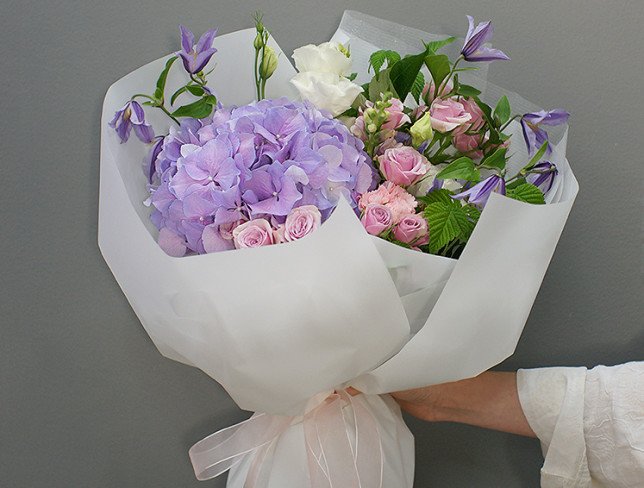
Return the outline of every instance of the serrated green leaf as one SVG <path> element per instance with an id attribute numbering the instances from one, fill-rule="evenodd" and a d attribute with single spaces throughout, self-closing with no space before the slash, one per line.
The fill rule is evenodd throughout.
<path id="1" fill-rule="evenodd" d="M 450 203 L 438 202 L 427 205 L 424 211 L 424 215 L 428 223 L 430 236 L 429 251 L 433 253 L 437 252 L 455 239 L 462 239 L 471 234 L 475 224 L 470 219 L 468 215 L 459 202 L 453 201 Z"/>
<path id="2" fill-rule="evenodd" d="M 519 178 L 508 184 L 506 186 L 506 191 L 509 190 L 513 189 L 521 185 L 526 183 L 526 182 L 525 178 Z"/>
<path id="3" fill-rule="evenodd" d="M 471 158 L 467 157 L 460 157 L 452 162 L 435 176 L 438 179 L 461 179 L 473 182 L 479 182 L 481 177 L 479 172 Z"/>
<path id="4" fill-rule="evenodd" d="M 513 199 L 532 204 L 544 204 L 545 202 L 543 193 L 535 185 L 528 183 L 524 183 L 512 189 L 506 189 L 506 196 Z"/>
<path id="5" fill-rule="evenodd" d="M 496 168 L 500 170 L 504 170 L 506 166 L 506 158 L 507 148 L 503 147 L 499 148 L 491 154 L 487 156 L 481 161 L 480 165 L 489 168 Z"/>
<path id="6" fill-rule="evenodd" d="M 396 51 L 390 50 L 379 50 L 372 53 L 370 57 L 369 70 L 373 68 L 374 74 L 378 74 L 386 61 L 387 67 L 391 67 L 395 63 L 401 59 L 401 56 Z"/>
<path id="7" fill-rule="evenodd" d="M 435 53 L 442 48 L 450 44 L 456 40 L 456 37 L 448 37 L 448 38 L 436 41 L 432 41 L 427 43 L 424 43 L 427 50 Z"/>
<path id="8" fill-rule="evenodd" d="M 511 114 L 511 110 L 509 102 L 507 96 L 503 95 L 499 100 L 494 110 L 494 118 L 500 126 L 504 124 L 509 120 Z"/>
<path id="9" fill-rule="evenodd" d="M 425 83 L 425 79 L 423 73 L 419 71 L 411 89 L 411 93 L 414 99 L 418 103 L 420 103 L 420 99 Z"/>
<path id="10" fill-rule="evenodd" d="M 172 113 L 173 116 L 178 117 L 189 117 L 199 119 L 204 118 L 211 114 L 213 108 L 213 104 L 206 99 L 202 98 L 190 104 L 186 105 L 180 107 Z"/>
<path id="11" fill-rule="evenodd" d="M 416 80 L 425 60 L 426 53 L 425 52 L 416 55 L 406 56 L 391 66 L 390 75 L 391 82 L 400 100 L 404 101 Z"/>
<path id="12" fill-rule="evenodd" d="M 453 201 L 451 192 L 445 189 L 439 189 L 429 192 L 426 196 L 417 197 L 417 200 L 421 202 L 426 205 L 438 202 L 449 203 Z"/>
<path id="13" fill-rule="evenodd" d="M 168 74 L 171 67 L 178 57 L 174 56 L 167 61 L 164 68 L 161 73 L 157 80 L 155 94 L 155 98 L 161 100 L 164 92 Z M 159 92 L 161 96 L 156 96 L 157 92 Z"/>
<path id="14" fill-rule="evenodd" d="M 449 74 L 451 70 L 449 59 L 446 55 L 430 55 L 425 58 L 425 63 L 431 74 L 435 86 L 439 87 L 443 81 Z"/>
<path id="15" fill-rule="evenodd" d="M 459 84 L 457 92 L 460 95 L 467 97 L 475 97 L 481 94 L 481 91 L 474 87 L 469 85 L 463 84 Z"/>

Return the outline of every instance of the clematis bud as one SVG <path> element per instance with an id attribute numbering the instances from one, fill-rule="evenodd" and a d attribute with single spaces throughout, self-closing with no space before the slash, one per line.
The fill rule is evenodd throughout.
<path id="1" fill-rule="evenodd" d="M 429 112 L 427 112 L 410 127 L 410 133 L 412 137 L 412 144 L 416 149 L 424 142 L 431 139 L 433 136 L 433 131 L 431 123 L 431 116 Z"/>

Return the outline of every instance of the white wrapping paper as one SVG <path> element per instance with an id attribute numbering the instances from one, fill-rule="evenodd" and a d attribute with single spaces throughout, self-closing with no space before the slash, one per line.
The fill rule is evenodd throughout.
<path id="1" fill-rule="evenodd" d="M 102 113 L 99 239 L 101 251 L 139 319 L 163 356 L 200 368 L 223 386 L 242 409 L 281 415 L 300 415 L 312 395 L 349 385 L 371 395 L 466 378 L 490 368 L 513 353 L 579 187 L 565 157 L 566 132 L 555 133 L 555 149 L 551 158 L 561 172 L 544 205 L 528 205 L 493 193 L 459 261 L 412 251 L 367 235 L 347 203 L 343 201 L 323 226 L 307 238 L 293 243 L 180 258 L 169 257 L 156 244 L 156 230 L 149 220 L 149 210 L 143 203 L 148 193 L 140 164 L 146 150 L 138 141 L 120 144 L 117 135 L 107 125 L 113 114 L 134 93 L 147 92 L 153 85 L 167 57 L 142 67 L 113 84 L 106 94 Z M 252 74 L 254 29 L 216 37 L 215 71 L 209 81 L 224 105 L 252 102 L 255 89 Z M 431 40 L 434 36 L 349 11 L 333 39 L 351 43 L 354 68 L 364 74 L 369 54 L 377 48 L 395 48 L 404 53 L 421 50 L 420 39 Z M 413 441 L 394 403 L 366 396 L 382 426 L 384 487 L 411 487 L 413 477 Z M 274 467 L 268 487 L 296 488 L 307 486 L 301 425 L 296 422 L 265 461 Z M 288 81 L 296 72 L 276 44 L 272 45 L 280 55 L 279 67 L 267 85 L 267 97 L 285 96 L 297 98 Z M 493 100 L 506 93 L 515 112 L 535 110 L 533 105 L 484 81 L 468 81 L 484 89 L 484 97 Z M 517 124 L 511 164 L 520 165 L 526 156 Z M 242 462 L 231 471 L 229 486 L 242 488 L 247 464 Z M 171 70 L 167 89 L 172 91 L 186 82 L 179 70 Z M 151 121 L 158 134 L 169 126 L 162 117 L 149 111 Z"/>

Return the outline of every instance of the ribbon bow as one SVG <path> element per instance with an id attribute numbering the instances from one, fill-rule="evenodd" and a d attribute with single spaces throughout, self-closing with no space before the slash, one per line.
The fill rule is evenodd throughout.
<path id="1" fill-rule="evenodd" d="M 257 412 L 247 420 L 219 431 L 194 444 L 188 452 L 198 480 L 207 480 L 219 476 L 247 458 L 253 458 L 243 488 L 265 488 L 268 484 L 270 469 L 264 462 L 280 437 L 293 425 L 302 422 L 304 434 L 303 446 L 306 450 L 311 488 L 382 488 L 383 468 L 383 456 L 382 441 L 376 420 L 362 394 L 352 397 L 344 390 L 337 390 L 331 394 L 313 398 L 309 403 L 310 407 L 303 416 L 280 416 Z"/>

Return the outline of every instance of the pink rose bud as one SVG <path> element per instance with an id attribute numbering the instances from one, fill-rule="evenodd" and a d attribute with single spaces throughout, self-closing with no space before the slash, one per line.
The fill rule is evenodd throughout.
<path id="1" fill-rule="evenodd" d="M 380 169 L 386 179 L 397 185 L 404 186 L 408 186 L 414 183 L 427 173 L 429 166 L 428 160 L 414 148 L 407 146 L 386 149 L 383 155 L 378 157 Z"/>
<path id="2" fill-rule="evenodd" d="M 443 133 L 451 131 L 457 127 L 469 121 L 472 116 L 465 109 L 464 105 L 452 99 L 435 99 L 432 103 L 430 109 L 432 128 L 437 131 Z"/>
<path id="3" fill-rule="evenodd" d="M 312 205 L 306 205 L 294 208 L 286 218 L 284 230 L 284 241 L 291 241 L 298 240 L 316 230 L 321 224 L 321 214 L 318 208 Z"/>
<path id="4" fill-rule="evenodd" d="M 274 231 L 269 222 L 264 219 L 254 219 L 237 226 L 233 231 L 233 235 L 234 243 L 236 248 L 252 248 L 275 244 Z"/>
<path id="5" fill-rule="evenodd" d="M 422 245 L 428 242 L 428 224 L 421 214 L 411 214 L 402 218 L 393 231 L 394 237 L 399 241 L 408 244 Z"/>
<path id="6" fill-rule="evenodd" d="M 239 220 L 225 224 L 219 225 L 219 233 L 223 239 L 233 241 L 233 230 L 240 225 L 246 221 L 244 220 Z"/>
<path id="7" fill-rule="evenodd" d="M 374 204 L 368 206 L 361 220 L 362 223 L 368 233 L 372 235 L 378 235 L 392 227 L 393 222 L 391 210 L 386 206 L 378 204 Z"/>

